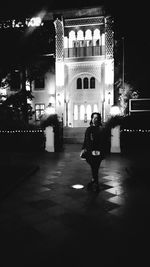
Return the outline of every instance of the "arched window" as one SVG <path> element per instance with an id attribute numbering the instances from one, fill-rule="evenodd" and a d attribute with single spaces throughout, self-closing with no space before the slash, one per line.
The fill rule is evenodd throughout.
<path id="1" fill-rule="evenodd" d="M 89 88 L 88 79 L 86 76 L 83 81 L 84 87 L 84 89 L 88 89 Z"/>
<path id="2" fill-rule="evenodd" d="M 80 120 L 84 120 L 85 113 L 85 109 L 84 105 L 81 105 L 80 108 Z"/>
<path id="3" fill-rule="evenodd" d="M 81 30 L 80 29 L 77 33 L 77 40 L 84 40 L 83 31 Z"/>
<path id="4" fill-rule="evenodd" d="M 94 46 L 99 46 L 100 44 L 100 30 L 99 29 L 95 29 L 93 33 L 93 40 Z"/>
<path id="5" fill-rule="evenodd" d="M 84 37 L 82 29 L 81 31 L 80 29 L 77 33 L 77 41 L 76 46 L 79 47 L 83 47 L 84 45 Z"/>
<path id="6" fill-rule="evenodd" d="M 76 105 L 74 105 L 74 120 L 78 120 L 78 106 Z"/>
<path id="7" fill-rule="evenodd" d="M 77 80 L 77 89 L 82 89 L 82 80 L 83 79 L 79 78 Z"/>
<path id="8" fill-rule="evenodd" d="M 86 109 L 87 119 L 88 120 L 92 119 L 91 118 L 91 115 L 92 111 L 91 106 L 92 105 L 88 104 Z"/>
<path id="9" fill-rule="evenodd" d="M 97 104 L 94 104 L 93 112 L 98 112 L 98 108 Z"/>
<path id="10" fill-rule="evenodd" d="M 100 30 L 99 29 L 95 29 L 94 31 L 93 38 L 97 40 L 100 39 Z"/>
<path id="11" fill-rule="evenodd" d="M 87 29 L 89 30 L 86 30 L 85 35 L 85 40 L 92 40 L 92 34 L 91 30 Z"/>
<path id="12" fill-rule="evenodd" d="M 96 78 L 92 77 L 90 79 L 90 87 L 91 89 L 95 88 L 95 79 Z"/>
<path id="13" fill-rule="evenodd" d="M 86 47 L 91 47 L 92 45 L 92 33 L 90 29 L 88 29 L 87 31 L 86 29 L 85 36 L 85 43 Z M 88 54 L 87 53 L 87 55 L 88 55 Z"/>
<path id="14" fill-rule="evenodd" d="M 70 48 L 74 47 L 74 43 L 76 39 L 75 32 L 76 31 L 70 31 L 69 34 L 69 48 Z"/>

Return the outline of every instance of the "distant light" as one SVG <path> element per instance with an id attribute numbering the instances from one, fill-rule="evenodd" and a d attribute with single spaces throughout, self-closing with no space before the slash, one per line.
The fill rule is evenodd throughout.
<path id="1" fill-rule="evenodd" d="M 30 82 L 28 81 L 26 81 L 26 91 L 30 91 Z"/>
<path id="2" fill-rule="evenodd" d="M 41 18 L 39 17 L 34 17 L 32 18 L 31 18 L 28 24 L 28 26 L 35 27 L 37 27 L 41 25 Z"/>
<path id="3" fill-rule="evenodd" d="M 75 189 L 80 189 L 84 188 L 84 186 L 80 184 L 76 184 L 71 187 Z"/>
<path id="4" fill-rule="evenodd" d="M 27 103 L 30 104 L 32 103 L 31 99 L 28 99 L 27 97 Z"/>
<path id="5" fill-rule="evenodd" d="M 120 108 L 117 106 L 112 106 L 110 110 L 110 115 L 113 116 L 120 115 L 121 113 Z"/>
<path id="6" fill-rule="evenodd" d="M 55 108 L 51 106 L 48 106 L 45 110 L 45 114 L 48 115 L 55 114 Z"/>

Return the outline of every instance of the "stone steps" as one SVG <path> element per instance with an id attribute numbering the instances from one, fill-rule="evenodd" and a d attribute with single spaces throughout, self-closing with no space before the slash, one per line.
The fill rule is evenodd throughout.
<path id="1" fill-rule="evenodd" d="M 86 128 L 84 127 L 73 127 L 75 128 L 68 127 L 64 127 L 63 132 L 63 137 L 64 143 L 69 144 L 69 143 L 72 144 L 70 143 L 75 144 L 82 144 L 84 140 L 84 135 Z"/>

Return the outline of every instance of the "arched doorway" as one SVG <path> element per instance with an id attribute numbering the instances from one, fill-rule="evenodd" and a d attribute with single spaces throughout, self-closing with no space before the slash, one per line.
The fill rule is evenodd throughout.
<path id="1" fill-rule="evenodd" d="M 74 103 L 73 108 L 73 127 L 85 127 L 89 126 L 89 123 L 91 119 L 91 116 L 92 112 L 98 112 L 98 104 L 96 103 Z"/>

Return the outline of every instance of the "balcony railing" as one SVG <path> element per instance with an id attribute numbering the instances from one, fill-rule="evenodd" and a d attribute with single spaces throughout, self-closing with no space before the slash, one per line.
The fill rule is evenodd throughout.
<path id="1" fill-rule="evenodd" d="M 65 48 L 64 51 L 64 57 L 67 58 L 82 57 L 99 56 L 105 55 L 105 46 L 91 46 L 87 47 L 81 47 Z"/>

